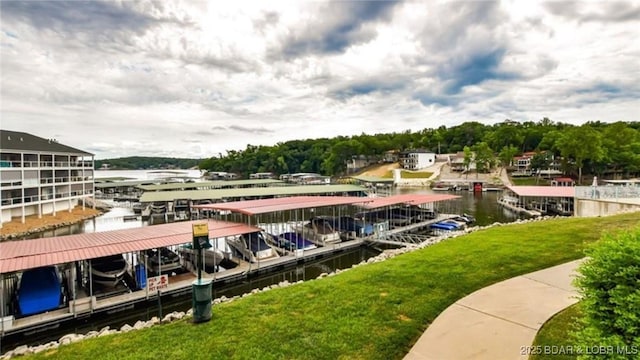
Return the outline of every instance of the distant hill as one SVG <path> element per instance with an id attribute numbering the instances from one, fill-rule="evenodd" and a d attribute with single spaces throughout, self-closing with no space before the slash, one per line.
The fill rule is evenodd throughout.
<path id="1" fill-rule="evenodd" d="M 184 169 L 197 168 L 202 159 L 178 158 L 156 157 L 146 157 L 135 156 L 131 157 L 115 158 L 111 159 L 95 160 L 94 165 L 96 170 L 105 168 L 112 169 L 129 170 L 146 169 Z"/>

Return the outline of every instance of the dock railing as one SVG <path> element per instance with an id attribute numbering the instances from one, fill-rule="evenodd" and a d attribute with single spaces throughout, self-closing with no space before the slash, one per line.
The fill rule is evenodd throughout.
<path id="1" fill-rule="evenodd" d="M 577 186 L 575 189 L 575 197 L 578 199 L 599 199 L 603 200 L 610 199 L 639 198 L 640 198 L 640 186 Z"/>

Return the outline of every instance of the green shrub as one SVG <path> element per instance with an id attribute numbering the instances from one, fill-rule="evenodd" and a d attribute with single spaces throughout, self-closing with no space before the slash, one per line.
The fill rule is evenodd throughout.
<path id="1" fill-rule="evenodd" d="M 574 334 L 578 347 L 581 351 L 580 359 L 627 359 L 640 357 L 640 228 L 614 235 L 605 235 L 602 240 L 594 244 L 588 251 L 588 258 L 579 268 L 579 275 L 576 280 L 576 284 L 583 298 L 582 305 L 583 315 L 580 328 Z"/>

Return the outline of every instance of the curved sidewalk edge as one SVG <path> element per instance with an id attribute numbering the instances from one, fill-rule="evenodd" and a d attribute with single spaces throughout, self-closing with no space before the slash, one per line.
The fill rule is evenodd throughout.
<path id="1" fill-rule="evenodd" d="M 527 349 L 533 342 L 538 331 L 544 323 L 556 313 L 578 301 L 578 294 L 572 283 L 576 269 L 582 260 L 578 260 L 512 278 L 479 290 L 457 301 L 442 312 L 426 330 L 404 359 L 410 360 L 510 359 L 527 359 L 529 355 Z"/>

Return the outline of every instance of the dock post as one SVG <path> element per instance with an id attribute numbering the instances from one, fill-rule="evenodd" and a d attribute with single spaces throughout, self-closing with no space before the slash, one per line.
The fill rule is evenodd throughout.
<path id="1" fill-rule="evenodd" d="M 202 279 L 202 268 L 204 267 L 203 254 L 203 249 L 211 248 L 209 241 L 209 231 L 207 222 L 192 225 L 193 233 L 193 247 L 196 252 L 198 258 L 196 262 L 198 273 L 198 279 L 192 283 L 192 297 L 193 323 L 207 322 L 211 319 L 212 283 L 212 279 Z"/>

